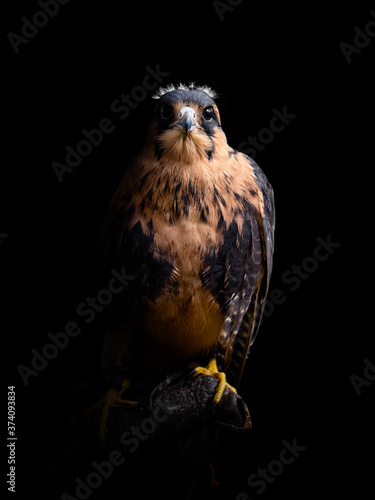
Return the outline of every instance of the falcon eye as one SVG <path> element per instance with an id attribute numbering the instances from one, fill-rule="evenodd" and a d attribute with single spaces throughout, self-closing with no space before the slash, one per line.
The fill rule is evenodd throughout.
<path id="1" fill-rule="evenodd" d="M 206 108 L 205 108 L 202 113 L 203 118 L 208 122 L 212 120 L 213 114 L 214 112 L 212 107 L 210 106 Z"/>
<path id="2" fill-rule="evenodd" d="M 165 105 L 161 107 L 161 111 L 160 114 L 162 119 L 168 119 L 172 117 L 173 111 L 172 107 L 168 105 Z"/>

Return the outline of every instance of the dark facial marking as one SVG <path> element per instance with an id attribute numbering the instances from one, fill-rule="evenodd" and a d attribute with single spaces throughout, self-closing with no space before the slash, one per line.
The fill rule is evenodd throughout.
<path id="1" fill-rule="evenodd" d="M 197 107 L 203 109 L 202 115 L 200 118 L 200 124 L 208 135 L 212 136 L 216 127 L 220 127 L 214 108 L 215 101 L 204 92 L 196 90 L 176 90 L 165 94 L 160 99 L 155 109 L 153 121 L 157 126 L 158 136 L 165 130 L 169 128 L 171 124 L 176 118 L 173 109 L 176 104 L 180 102 L 186 105 L 193 103 L 197 105 Z M 159 155 L 160 151 L 155 152 Z"/>

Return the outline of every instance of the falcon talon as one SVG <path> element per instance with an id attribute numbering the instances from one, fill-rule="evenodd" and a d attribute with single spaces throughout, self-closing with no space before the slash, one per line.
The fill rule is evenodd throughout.
<path id="1" fill-rule="evenodd" d="M 217 365 L 216 359 L 215 357 L 208 363 L 207 367 L 197 366 L 193 372 L 193 377 L 203 374 L 203 375 L 215 377 L 219 382 L 217 387 L 213 401 L 214 405 L 220 402 L 224 393 L 226 387 L 236 393 L 237 393 L 237 390 L 229 384 L 227 382 L 225 373 L 218 370 Z"/>
<path id="2" fill-rule="evenodd" d="M 216 404 L 222 398 L 226 387 L 235 391 L 226 381 L 226 373 L 233 386 L 238 385 L 252 343 L 257 333 L 267 296 L 272 267 L 275 218 L 273 191 L 268 179 L 254 160 L 229 146 L 223 130 L 215 93 L 210 87 L 191 84 L 168 85 L 156 92 L 154 113 L 141 151 L 127 168 L 110 204 L 103 233 L 102 262 L 105 274 L 126 264 L 126 271 L 135 278 L 108 305 L 108 327 L 105 338 L 102 361 L 103 369 L 115 362 L 120 363 L 125 359 L 144 377 L 160 376 L 170 372 L 177 366 L 184 366 L 213 352 L 217 353 L 222 373 L 218 372 L 215 358 L 205 367 L 195 367 L 192 376 L 203 374 L 215 376 L 219 381 L 214 400 Z"/>
<path id="3" fill-rule="evenodd" d="M 194 369 L 189 373 L 188 372 L 188 376 L 187 374 L 188 378 L 193 377 L 197 374 L 197 370 L 196 368 Z"/>

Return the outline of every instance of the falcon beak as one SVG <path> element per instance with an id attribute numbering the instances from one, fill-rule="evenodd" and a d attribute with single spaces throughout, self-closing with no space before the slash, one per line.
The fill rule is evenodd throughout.
<path id="1" fill-rule="evenodd" d="M 178 119 L 176 123 L 177 127 L 181 128 L 185 131 L 186 135 L 187 135 L 190 130 L 194 130 L 198 125 L 196 118 L 196 111 L 192 108 L 187 106 L 187 107 L 182 108 L 178 114 Z"/>

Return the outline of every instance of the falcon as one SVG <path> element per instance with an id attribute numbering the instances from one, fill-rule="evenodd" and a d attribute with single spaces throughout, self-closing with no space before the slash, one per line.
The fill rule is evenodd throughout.
<path id="1" fill-rule="evenodd" d="M 124 269 L 131 278 L 122 293 L 117 293 L 108 307 L 108 324 L 103 347 L 102 368 L 105 373 L 112 364 L 126 362 L 136 373 L 145 377 L 168 372 L 182 366 L 194 366 L 194 374 L 214 375 L 219 381 L 215 401 L 219 401 L 228 381 L 236 387 L 239 383 L 249 350 L 258 330 L 267 294 L 272 267 L 275 216 L 273 190 L 265 175 L 254 160 L 229 146 L 222 128 L 215 92 L 207 86 L 181 85 L 160 88 L 155 96 L 156 105 L 141 153 L 129 165 L 110 203 L 106 223 L 102 254 L 104 267 L 109 276 L 112 269 Z"/>

